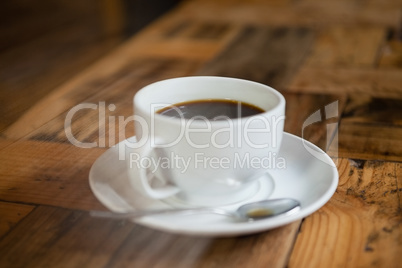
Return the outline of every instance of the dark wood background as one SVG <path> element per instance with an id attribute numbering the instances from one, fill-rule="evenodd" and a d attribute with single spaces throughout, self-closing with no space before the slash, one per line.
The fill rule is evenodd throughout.
<path id="1" fill-rule="evenodd" d="M 101 0 L 72 1 L 68 0 L 6 0 L 0 2 L 0 115 L 0 131 L 3 130 L 48 93 L 93 63 L 158 17 L 178 4 L 180 0 Z"/>

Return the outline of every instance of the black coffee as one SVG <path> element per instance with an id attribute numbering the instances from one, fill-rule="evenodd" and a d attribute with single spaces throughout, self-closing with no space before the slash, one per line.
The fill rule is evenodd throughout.
<path id="1" fill-rule="evenodd" d="M 198 100 L 179 103 L 169 106 L 157 111 L 158 114 L 164 115 L 172 117 L 183 118 L 190 119 L 196 117 L 195 119 L 201 119 L 205 118 L 212 121 L 223 120 L 228 118 L 233 119 L 241 117 L 245 117 L 254 115 L 259 114 L 265 112 L 264 110 L 258 107 L 251 104 L 234 100 L 216 99 L 218 100 L 212 99 L 211 100 L 207 99 L 208 100 Z"/>

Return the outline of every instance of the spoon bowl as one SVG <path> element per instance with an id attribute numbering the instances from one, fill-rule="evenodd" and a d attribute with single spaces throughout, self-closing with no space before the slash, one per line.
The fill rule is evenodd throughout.
<path id="1" fill-rule="evenodd" d="M 289 215 L 295 213 L 300 210 L 301 205 L 298 201 L 290 198 L 283 198 L 281 199 L 277 199 L 265 200 L 246 204 L 239 207 L 236 211 L 239 218 L 246 221 L 255 220 L 271 217 L 279 215 L 284 215 L 282 214 Z"/>

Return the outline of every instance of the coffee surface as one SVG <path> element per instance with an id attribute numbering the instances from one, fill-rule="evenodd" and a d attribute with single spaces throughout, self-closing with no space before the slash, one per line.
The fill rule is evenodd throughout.
<path id="1" fill-rule="evenodd" d="M 228 118 L 233 119 L 237 118 L 250 116 L 258 114 L 265 112 L 264 110 L 258 107 L 251 104 L 234 100 L 218 99 L 209 99 L 205 100 L 198 100 L 179 103 L 161 109 L 156 112 L 162 115 L 179 118 L 193 119 L 207 119 L 212 121 L 223 120 Z"/>

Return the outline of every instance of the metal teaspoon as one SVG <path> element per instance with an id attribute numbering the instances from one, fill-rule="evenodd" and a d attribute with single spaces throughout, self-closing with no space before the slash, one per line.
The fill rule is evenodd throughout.
<path id="1" fill-rule="evenodd" d="M 198 214 L 209 213 L 222 215 L 230 217 L 238 221 L 250 221 L 262 219 L 283 214 L 288 215 L 298 212 L 301 206 L 298 201 L 290 198 L 282 198 L 278 199 L 271 199 L 245 204 L 241 206 L 235 211 L 215 207 L 188 208 L 156 210 L 136 211 L 119 213 L 107 211 L 90 211 L 90 216 L 98 217 L 120 219 L 132 219 L 150 215 L 175 214 L 189 215 Z"/>

